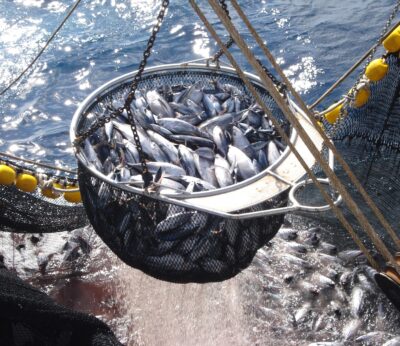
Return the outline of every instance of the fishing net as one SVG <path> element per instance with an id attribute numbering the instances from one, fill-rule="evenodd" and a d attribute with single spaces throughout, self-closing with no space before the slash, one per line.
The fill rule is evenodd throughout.
<path id="1" fill-rule="evenodd" d="M 88 222 L 82 203 L 71 203 L 61 196 L 57 198 L 48 198 L 41 193 L 41 188 L 37 187 L 32 193 L 25 192 L 17 188 L 16 185 L 0 185 L 0 226 L 1 231 L 22 233 L 48 233 L 72 230 L 86 225 Z M 42 176 L 48 179 L 52 178 L 58 181 L 66 181 L 67 178 L 69 182 L 77 181 L 69 173 L 64 176 L 55 176 L 51 170 L 39 174 L 31 164 L 25 164 L 20 160 L 16 160 L 0 155 L 0 162 L 12 168 L 18 172 L 29 172 L 30 175 Z M 42 172 L 43 169 L 38 162 L 37 166 Z"/>
<path id="2" fill-rule="evenodd" d="M 61 198 L 54 200 L 42 196 L 39 192 L 33 193 L 27 193 L 19 190 L 14 186 L 0 186 L 0 225 L 2 231 L 24 233 L 47 233 L 71 230 L 81 227 L 88 223 L 86 215 L 82 204 L 77 205 L 67 202 Z"/>
<path id="3" fill-rule="evenodd" d="M 107 325 L 93 316 L 88 315 L 70 310 L 55 303 L 44 293 L 25 283 L 14 274 L 5 269 L 0 262 L 0 344 L 9 346 L 26 345 L 56 346 L 69 345 L 115 346 L 121 345 Z"/>
<path id="4" fill-rule="evenodd" d="M 233 276 L 249 265 L 258 249 L 264 245 L 275 235 L 283 221 L 283 215 L 256 218 L 248 220 L 227 219 L 142 195 L 129 187 L 122 188 L 108 180 L 100 173 L 95 174 L 81 162 L 79 166 L 79 183 L 85 208 L 89 219 L 95 230 L 109 247 L 126 263 L 160 279 L 178 282 L 200 282 L 224 280 Z M 228 82 L 250 98 L 249 93 L 241 80 L 232 72 L 223 74 L 220 70 L 202 67 L 194 69 L 184 68 L 164 69 L 144 74 L 138 88 L 144 92 L 148 90 L 159 90 L 166 86 L 190 85 L 197 84 L 203 89 L 211 88 L 214 80 L 224 84 Z M 118 101 L 122 102 L 130 87 L 132 74 L 126 78 L 107 85 L 89 101 L 87 107 L 80 113 L 77 125 L 79 133 L 84 132 L 95 122 L 99 115 L 105 116 L 114 102 Z M 253 83 L 260 95 L 277 118 L 285 126 L 284 117 L 269 94 L 259 84 Z M 247 211 L 257 211 L 286 205 L 288 195 L 284 193 L 272 200 L 250 207 Z"/>
<path id="5" fill-rule="evenodd" d="M 344 118 L 333 126 L 325 123 L 326 128 L 336 147 L 392 227 L 397 230 L 400 207 L 400 183 L 398 177 L 400 166 L 399 146 L 400 142 L 400 60 L 397 54 L 389 54 L 386 58 L 386 62 L 389 66 L 387 74 L 382 80 L 369 83 L 370 97 L 365 105 L 357 108 L 350 103 L 345 104 L 343 111 Z M 362 197 L 357 191 L 346 174 L 338 164 L 335 168 L 335 172 L 346 187 L 354 200 L 364 213 L 374 228 L 384 240 L 390 250 L 394 251 L 394 245 L 380 223 L 373 217 L 372 213 Z M 341 209 L 345 216 L 358 232 L 360 236 L 370 248 L 370 243 L 355 217 L 344 205 Z M 340 229 L 340 224 L 332 211 L 323 214 L 323 216 L 305 215 L 312 218 L 317 217 L 322 224 Z M 299 198 L 302 202 L 311 204 L 320 202 L 322 198 L 316 188 L 302 194 Z M 321 170 L 317 165 L 314 170 L 317 174 L 321 174 Z"/>

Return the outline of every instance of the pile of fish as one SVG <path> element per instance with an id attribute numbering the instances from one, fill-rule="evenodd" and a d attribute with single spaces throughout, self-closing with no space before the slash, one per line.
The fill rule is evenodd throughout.
<path id="1" fill-rule="evenodd" d="M 400 345 L 400 334 L 398 328 L 399 316 L 396 310 L 376 285 L 374 278 L 375 270 L 368 266 L 366 259 L 359 250 L 340 250 L 335 245 L 323 240 L 322 228 L 315 227 L 301 230 L 295 230 L 291 228 L 282 228 L 268 246 L 259 250 L 247 275 L 249 287 L 244 290 L 249 291 L 247 312 L 255 321 L 256 325 L 253 329 L 254 337 L 261 344 L 268 344 L 273 340 L 272 344 L 322 346 L 369 345 L 389 346 Z"/>
<path id="2" fill-rule="evenodd" d="M 201 84 L 164 86 L 154 90 L 137 90 L 131 107 L 135 120 L 140 141 L 149 171 L 158 178 L 154 180 L 159 183 L 160 193 L 195 192 L 225 187 L 250 178 L 268 167 L 279 158 L 285 147 L 275 129 L 258 104 L 254 102 L 236 86 L 229 84 L 223 84 L 215 80 L 208 82 L 207 87 Z M 142 167 L 139 153 L 134 141 L 132 130 L 128 120 L 128 115 L 125 111 L 107 123 L 85 141 L 83 145 L 83 150 L 89 165 L 94 165 L 97 170 L 116 182 L 129 183 L 140 186 L 142 181 Z M 122 93 L 105 106 L 105 115 L 123 106 L 127 95 Z"/>

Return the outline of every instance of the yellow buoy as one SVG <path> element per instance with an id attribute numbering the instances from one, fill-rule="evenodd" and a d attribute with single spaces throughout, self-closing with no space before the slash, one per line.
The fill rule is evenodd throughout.
<path id="1" fill-rule="evenodd" d="M 25 173 L 21 173 L 17 175 L 16 182 L 16 187 L 22 191 L 27 192 L 33 192 L 36 188 L 38 183 L 36 177 L 30 174 Z"/>
<path id="2" fill-rule="evenodd" d="M 400 27 L 398 27 L 383 41 L 383 45 L 387 52 L 392 53 L 396 52 L 400 50 Z"/>
<path id="3" fill-rule="evenodd" d="M 370 80 L 375 82 L 381 80 L 386 74 L 388 70 L 388 64 L 385 63 L 384 59 L 380 58 L 372 61 L 367 67 L 365 73 L 366 77 Z"/>
<path id="4" fill-rule="evenodd" d="M 57 183 L 53 183 L 52 186 L 47 186 L 43 187 L 41 191 L 42 195 L 48 198 L 55 199 L 61 196 L 61 193 L 53 190 L 52 187 L 59 188 L 61 189 L 62 187 L 61 185 Z"/>
<path id="5" fill-rule="evenodd" d="M 65 200 L 72 203 L 79 203 L 82 201 L 80 191 L 76 191 L 72 192 L 65 192 L 64 195 Z M 74 189 L 78 188 L 78 186 L 69 186 L 68 185 L 67 190 Z"/>
<path id="6" fill-rule="evenodd" d="M 14 169 L 13 168 L 3 164 L 0 164 L 0 184 L 3 185 L 12 185 L 14 182 L 16 177 L 16 173 Z"/>
<path id="7" fill-rule="evenodd" d="M 356 91 L 356 93 L 354 102 L 354 106 L 358 108 L 364 106 L 367 102 L 369 98 L 370 94 L 369 88 L 365 87 L 363 87 Z"/>
<path id="8" fill-rule="evenodd" d="M 330 111 L 325 114 L 325 117 L 327 121 L 331 124 L 334 124 L 337 120 L 339 118 L 340 112 L 342 108 L 343 105 L 341 104 L 337 106 Z"/>

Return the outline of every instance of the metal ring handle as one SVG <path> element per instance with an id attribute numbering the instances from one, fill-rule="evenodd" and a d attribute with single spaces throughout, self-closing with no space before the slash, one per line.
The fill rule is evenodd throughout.
<path id="1" fill-rule="evenodd" d="M 310 179 L 306 179 L 301 181 L 297 183 L 290 189 L 289 194 L 289 199 L 292 204 L 292 207 L 296 210 L 306 211 L 311 212 L 321 212 L 326 211 L 331 209 L 331 206 L 327 204 L 320 206 L 315 206 L 303 205 L 296 199 L 295 194 L 298 189 L 314 182 Z M 316 178 L 322 184 L 330 185 L 329 179 L 325 178 Z M 333 203 L 337 206 L 342 202 L 342 197 L 343 196 L 339 195 Z"/>

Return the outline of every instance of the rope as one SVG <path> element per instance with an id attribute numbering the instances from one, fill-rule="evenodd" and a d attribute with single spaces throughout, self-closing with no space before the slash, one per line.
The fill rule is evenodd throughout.
<path id="1" fill-rule="evenodd" d="M 311 105 L 308 108 L 311 110 L 315 108 L 318 105 L 334 90 L 345 80 L 362 64 L 362 62 L 372 55 L 373 55 L 377 48 L 400 24 L 400 22 L 396 22 L 398 23 L 389 31 L 387 31 L 385 35 L 376 43 L 348 70 L 329 88 Z"/>
<path id="2" fill-rule="evenodd" d="M 289 138 L 281 126 L 272 115 L 270 110 L 266 106 L 264 102 L 237 63 L 230 52 L 225 48 L 223 48 L 226 56 L 257 102 L 261 106 L 263 110 L 269 117 L 280 135 L 287 144 L 315 184 L 320 190 L 324 198 L 341 221 L 361 250 L 365 255 L 369 262 L 376 270 L 380 267 L 371 255 L 357 235 L 353 230 L 352 227 L 344 217 L 340 209 L 336 208 L 332 199 L 323 188 L 322 186 L 295 147 L 291 142 Z M 211 34 L 220 46 L 223 47 L 223 43 L 214 29 L 208 21 L 203 13 L 194 0 L 189 0 L 190 3 Z"/>
<path id="3" fill-rule="evenodd" d="M 231 21 L 226 17 L 224 13 L 214 0 L 207 0 L 224 24 L 226 28 L 230 33 L 239 47 L 250 63 L 257 72 L 271 95 L 280 107 L 291 124 L 297 131 L 299 135 L 315 158 L 327 176 L 332 182 L 333 185 L 342 196 L 347 205 L 380 252 L 384 259 L 393 264 L 400 273 L 400 267 L 394 260 L 392 255 L 380 238 L 375 232 L 368 220 L 359 208 L 336 175 L 326 162 L 319 151 L 316 147 L 311 139 L 301 126 L 297 119 L 293 114 L 288 106 L 274 87 L 273 83 L 264 72 L 260 65 Z M 329 142 L 325 134 L 324 141 Z M 288 84 L 288 88 L 293 89 L 293 87 Z M 316 128 L 320 129 L 318 125 L 314 124 Z M 274 59 L 272 63 L 277 64 Z M 322 193 L 322 188 L 319 187 Z M 313 117 L 314 122 L 317 123 Z"/>
<path id="4" fill-rule="evenodd" d="M 22 161 L 26 163 L 32 164 L 46 168 L 53 169 L 51 170 L 56 170 L 71 174 L 77 175 L 77 171 L 70 170 L 60 167 L 54 166 L 49 164 L 41 163 L 36 161 L 23 158 L 15 156 L 14 155 L 2 152 L 0 152 L 0 156 L 7 157 L 18 161 Z"/>
<path id="5" fill-rule="evenodd" d="M 332 152 L 358 191 L 362 196 L 369 207 L 373 212 L 381 224 L 391 237 L 399 250 L 400 248 L 400 240 L 396 233 L 368 194 L 343 158 L 329 139 L 326 134 L 318 124 L 317 121 L 311 113 L 301 97 L 294 89 L 292 85 L 277 62 L 251 24 L 241 9 L 236 0 L 231 0 L 232 3 L 239 15 L 243 20 L 269 60 L 292 94 L 299 105 L 313 124 L 323 139 L 326 145 Z M 346 194 L 348 200 L 355 208 L 351 207 L 353 214 L 357 217 L 354 213 L 355 212 L 363 219 L 367 220 L 358 207 L 351 198 L 346 189 L 345 193 L 339 192 L 343 195 Z M 338 183 L 343 186 L 332 170 L 327 166 L 326 166 L 329 172 L 335 176 L 331 179 L 337 184 Z M 361 224 L 364 228 L 374 232 L 371 227 L 365 227 L 366 225 Z M 346 201 L 346 205 L 350 206 Z"/>
<path id="6" fill-rule="evenodd" d="M 44 52 L 54 38 L 63 26 L 65 23 L 73 13 L 81 1 L 82 0 L 77 0 L 59 25 L 46 42 L 46 43 L 36 56 L 26 68 L 4 89 L 0 92 L 0 97 L 4 94 L 23 77 L 28 70 L 32 67 Z"/>

